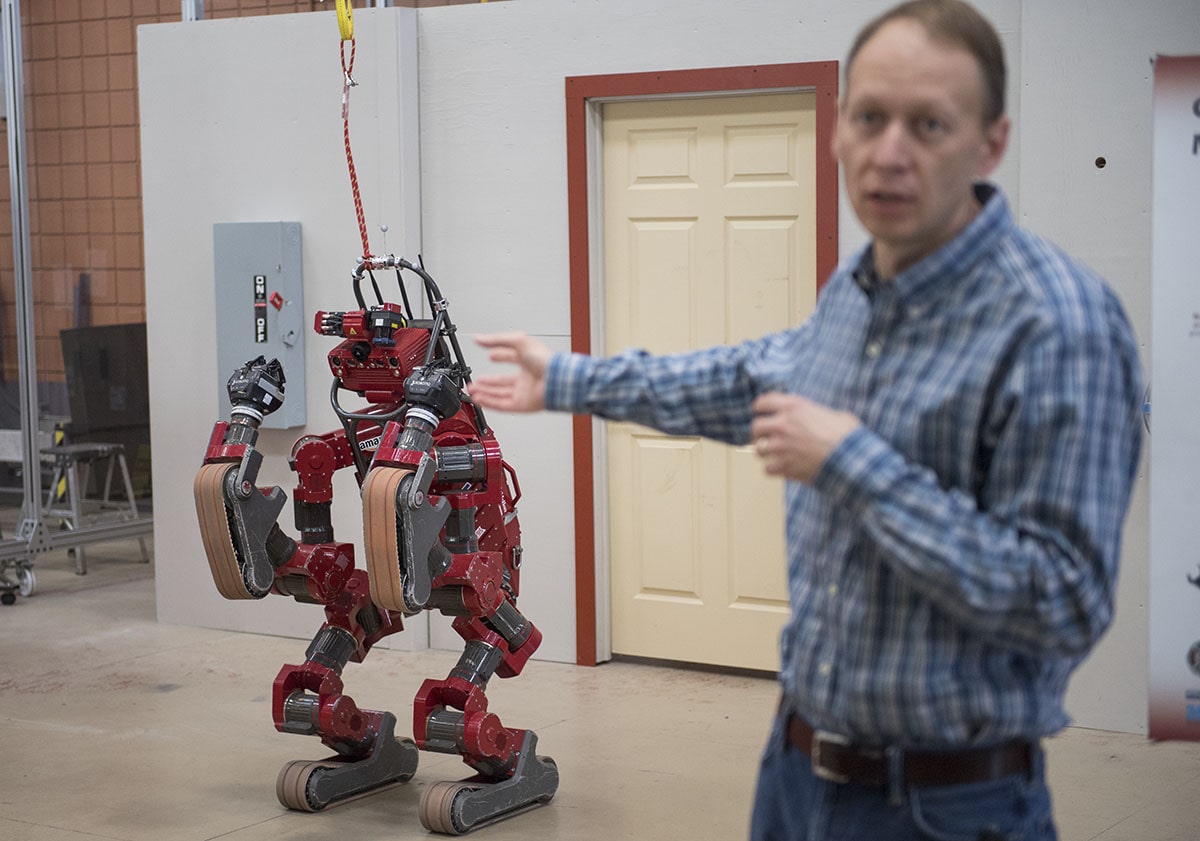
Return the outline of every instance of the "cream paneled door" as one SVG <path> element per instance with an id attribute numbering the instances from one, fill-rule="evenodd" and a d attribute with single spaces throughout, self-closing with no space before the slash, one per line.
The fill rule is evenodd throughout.
<path id="1" fill-rule="evenodd" d="M 802 93 L 609 103 L 603 107 L 605 337 L 609 354 L 632 346 L 665 353 L 736 342 L 800 323 L 815 305 L 815 95 Z M 635 424 L 607 424 L 613 643 L 615 653 L 757 669 L 778 670 L 778 633 L 787 615 L 781 481 L 766 478 L 750 447 L 734 448 L 698 438 L 670 437 Z"/>

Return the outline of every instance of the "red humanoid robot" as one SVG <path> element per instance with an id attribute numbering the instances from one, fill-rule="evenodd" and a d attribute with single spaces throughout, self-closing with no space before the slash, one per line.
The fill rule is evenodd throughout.
<path id="1" fill-rule="evenodd" d="M 331 402 L 343 429 L 295 441 L 289 463 L 298 476 L 294 502 L 297 542 L 275 522 L 287 499 L 281 488 L 255 486 L 263 456 L 255 447 L 262 418 L 283 404 L 284 374 L 277 360 L 252 359 L 228 380 L 232 418 L 217 423 L 193 486 L 203 541 L 216 587 L 228 599 L 257 599 L 272 593 L 324 606 L 326 618 L 299 665 L 284 665 L 274 682 L 272 711 L 277 730 L 316 736 L 336 754 L 327 760 L 287 762 L 276 780 L 279 802 L 291 809 L 313 811 L 413 777 L 420 750 L 457 754 L 477 773 L 468 780 L 433 784 L 423 792 L 418 813 L 426 829 L 456 835 L 550 801 L 558 786 L 558 772 L 551 758 L 537 756 L 535 732 L 505 727 L 489 709 L 485 689 L 492 675 L 517 676 L 540 643 L 541 633 L 517 609 L 521 547 L 516 509 L 520 488 L 480 410 L 463 396 L 469 376 L 446 305 L 432 277 L 420 266 L 391 255 L 361 260 L 352 278 L 358 311 L 316 313 L 315 331 L 343 339 L 327 356 L 333 376 Z M 361 709 L 343 690 L 342 671 L 349 661 L 361 662 L 375 642 L 403 629 L 403 617 L 431 608 L 455 617 L 453 626 L 466 642 L 460 661 L 444 680 L 425 680 L 414 701 L 414 741 L 395 737 L 393 713 Z M 355 567 L 353 544 L 335 541 L 331 521 L 332 475 L 341 468 L 353 468 L 361 490 L 366 571 Z M 415 319 L 400 270 L 419 275 L 434 318 Z M 403 306 L 384 301 L 374 277 L 375 269 L 395 269 Z M 342 407 L 341 392 L 356 392 L 368 405 L 353 411 Z M 370 276 L 377 303 L 368 307 L 360 290 L 364 276 Z"/>

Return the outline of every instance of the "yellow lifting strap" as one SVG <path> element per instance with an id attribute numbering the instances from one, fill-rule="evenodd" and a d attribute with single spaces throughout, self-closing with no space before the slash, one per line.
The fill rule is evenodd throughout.
<path id="1" fill-rule="evenodd" d="M 350 0 L 336 0 L 336 6 L 339 30 L 342 41 L 353 40 L 354 36 L 353 14 Z"/>

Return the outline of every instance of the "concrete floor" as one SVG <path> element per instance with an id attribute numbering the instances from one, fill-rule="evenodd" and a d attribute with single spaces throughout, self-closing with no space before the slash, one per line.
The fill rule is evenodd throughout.
<path id="1" fill-rule="evenodd" d="M 321 759 L 328 754 L 314 739 L 277 733 L 270 722 L 270 684 L 282 663 L 302 661 L 306 641 L 179 627 L 156 622 L 151 564 L 137 563 L 136 542 L 96 544 L 88 550 L 89 575 L 77 577 L 65 552 L 42 556 L 37 561 L 38 592 L 0 610 L 0 838 L 9 841 L 159 841 L 221 839 L 231 841 L 429 838 L 418 819 L 417 800 L 427 784 L 470 775 L 456 757 L 425 754 L 413 781 L 322 813 L 291 813 L 277 803 L 274 787 L 279 766 L 292 759 Z M 489 706 L 510 726 L 534 728 L 540 736 L 539 752 L 556 758 L 563 781 L 551 805 L 480 830 L 473 836 L 494 841 L 537 839 L 744 839 L 756 766 L 777 692 L 770 679 L 617 662 L 592 669 L 533 660 L 518 679 L 491 681 Z M 1139 736 L 1072 728 L 1049 742 L 1049 772 L 1063 841 L 1192 841 L 1200 837 L 1200 744 L 1153 744 Z M 443 677 L 458 658 L 455 652 L 408 653 L 376 649 L 366 661 L 346 669 L 347 690 L 362 707 L 393 710 L 399 720 L 397 735 L 410 735 L 410 701 L 425 677 Z"/>

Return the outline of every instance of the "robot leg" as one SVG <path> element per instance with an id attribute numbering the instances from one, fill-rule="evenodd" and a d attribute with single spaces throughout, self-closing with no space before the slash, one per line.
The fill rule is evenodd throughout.
<path id="1" fill-rule="evenodd" d="M 457 665 L 444 681 L 426 680 L 417 696 L 414 711 L 414 732 L 421 749 L 459 754 L 478 774 L 466 780 L 436 783 L 423 792 L 419 806 L 419 818 L 427 830 L 456 836 L 550 802 L 556 792 L 560 775 L 552 758 L 536 755 L 537 735 L 533 731 L 505 728 L 495 714 L 488 712 L 484 690 L 490 676 L 498 670 L 512 672 L 506 642 L 492 631 L 470 639 L 481 627 L 478 621 L 460 617 L 454 627 L 469 640 Z"/>
<path id="2" fill-rule="evenodd" d="M 553 758 L 536 756 L 537 735 L 532 731 L 523 731 L 524 735 L 517 751 L 517 760 L 511 776 L 503 780 L 490 782 L 485 778 L 476 777 L 462 782 L 439 782 L 428 787 L 422 794 L 419 805 L 419 815 L 423 826 L 430 831 L 451 835 L 461 835 L 474 829 L 508 818 L 550 802 L 557 790 L 559 775 Z"/>
<path id="3" fill-rule="evenodd" d="M 273 712 L 277 730 L 320 737 L 322 742 L 336 752 L 334 756 L 318 761 L 297 760 L 285 764 L 280 770 L 275 791 L 282 806 L 299 811 L 317 811 L 411 779 L 417 768 L 418 749 L 412 740 L 395 738 L 395 717 L 392 713 L 360 709 L 343 690 L 340 673 L 357 648 L 357 641 L 347 630 L 326 624 L 318 633 L 307 650 L 305 663 L 299 666 L 284 665 L 274 683 Z"/>

